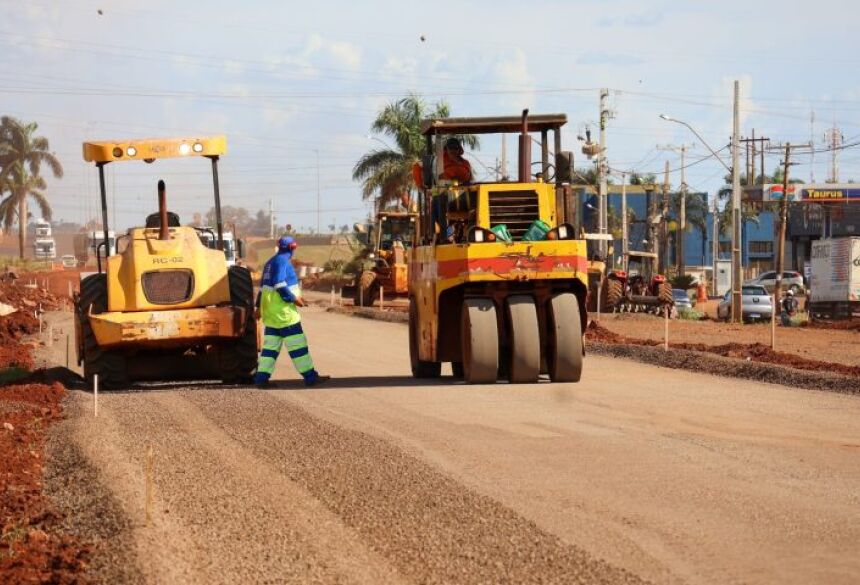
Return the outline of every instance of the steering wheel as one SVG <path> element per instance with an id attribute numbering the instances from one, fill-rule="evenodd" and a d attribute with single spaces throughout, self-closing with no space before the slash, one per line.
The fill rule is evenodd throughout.
<path id="1" fill-rule="evenodd" d="M 550 183 L 554 181 L 556 172 L 555 167 L 553 163 L 548 163 L 547 166 L 551 171 L 550 176 L 544 178 L 544 182 Z M 544 164 L 540 161 L 536 161 L 531 164 L 532 168 L 536 165 L 540 165 Z M 542 174 L 542 170 L 541 172 L 535 173 L 532 175 L 536 178 Z"/>

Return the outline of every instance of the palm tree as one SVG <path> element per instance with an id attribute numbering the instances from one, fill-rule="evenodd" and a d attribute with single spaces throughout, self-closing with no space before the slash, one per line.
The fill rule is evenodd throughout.
<path id="1" fill-rule="evenodd" d="M 3 116 L 0 120 L 0 186 L 5 188 L 2 192 L 9 191 L 9 197 L 0 203 L 0 218 L 7 229 L 12 226 L 13 218 L 17 210 L 19 234 L 19 255 L 23 260 L 26 241 L 27 213 L 27 202 L 29 197 L 33 197 L 39 206 L 45 218 L 49 220 L 51 216 L 51 209 L 45 196 L 44 191 L 46 184 L 40 173 L 42 164 L 46 164 L 57 178 L 63 177 L 63 169 L 58 159 L 49 150 L 49 143 L 47 138 L 35 135 L 38 125 L 34 122 L 26 124 L 10 116 Z"/>
<path id="2" fill-rule="evenodd" d="M 412 165 L 422 157 L 425 143 L 420 131 L 420 124 L 423 119 L 448 117 L 451 113 L 448 104 L 443 101 L 430 106 L 419 95 L 411 94 L 401 99 L 388 104 L 379 112 L 371 127 L 373 133 L 381 134 L 391 139 L 395 146 L 391 148 L 374 149 L 362 156 L 353 168 L 353 179 L 363 183 L 362 194 L 365 201 L 378 193 L 378 207 L 382 208 L 401 199 L 404 195 L 408 196 L 415 186 L 412 177 Z M 478 139 L 473 136 L 465 136 L 461 139 L 470 149 L 478 148 Z"/>

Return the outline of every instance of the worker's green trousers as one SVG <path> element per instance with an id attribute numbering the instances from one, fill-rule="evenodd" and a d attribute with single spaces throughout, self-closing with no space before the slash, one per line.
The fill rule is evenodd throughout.
<path id="1" fill-rule="evenodd" d="M 257 371 L 254 382 L 258 384 L 265 384 L 273 373 L 278 356 L 284 343 L 295 367 L 307 383 L 315 381 L 318 375 L 314 367 L 309 351 L 306 337 L 300 322 L 283 328 L 265 327 L 264 332 L 263 346 L 258 363 Z"/>

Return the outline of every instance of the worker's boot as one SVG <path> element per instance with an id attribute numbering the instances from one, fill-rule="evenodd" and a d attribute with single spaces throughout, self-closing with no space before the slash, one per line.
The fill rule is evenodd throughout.
<path id="1" fill-rule="evenodd" d="M 305 387 L 315 387 L 324 384 L 330 380 L 332 376 L 325 375 L 321 375 L 317 374 L 314 378 L 305 380 Z"/>

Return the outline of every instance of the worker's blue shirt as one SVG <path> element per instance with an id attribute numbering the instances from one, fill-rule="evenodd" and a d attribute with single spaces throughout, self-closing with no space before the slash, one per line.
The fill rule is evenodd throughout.
<path id="1" fill-rule="evenodd" d="M 275 255 L 265 264 L 262 275 L 261 290 L 261 314 L 264 324 L 269 327 L 280 328 L 287 327 L 299 322 L 300 318 L 294 302 L 301 294 L 298 278 L 291 263 L 291 253 L 283 252 Z"/>

